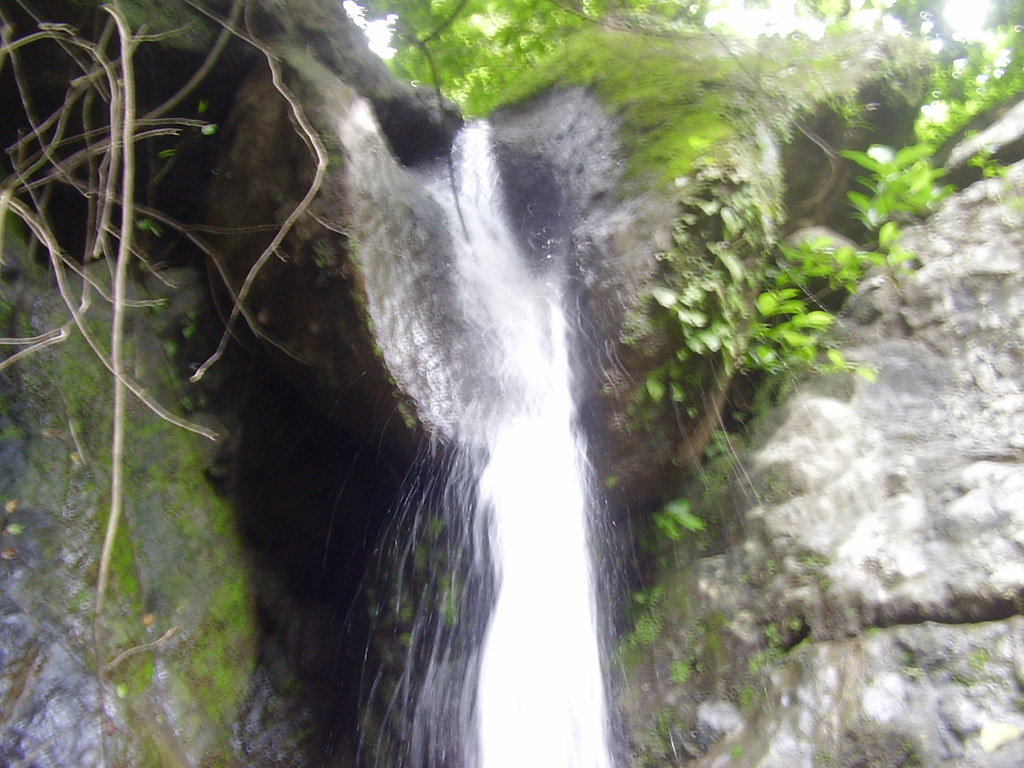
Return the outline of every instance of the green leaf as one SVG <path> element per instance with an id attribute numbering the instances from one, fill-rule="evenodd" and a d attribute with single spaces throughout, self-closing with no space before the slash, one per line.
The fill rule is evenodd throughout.
<path id="1" fill-rule="evenodd" d="M 200 130 L 201 134 L 205 136 L 213 136 L 217 131 L 219 127 L 215 124 L 209 123 L 202 126 Z"/>
<path id="2" fill-rule="evenodd" d="M 774 294 L 770 292 L 763 292 L 756 297 L 755 304 L 759 313 L 764 317 L 770 317 L 774 315 L 779 303 Z"/>
<path id="3" fill-rule="evenodd" d="M 893 159 L 893 164 L 898 167 L 905 167 L 925 158 L 931 158 L 934 153 L 934 149 L 931 145 L 924 143 L 907 146 L 897 151 Z"/>
<path id="4" fill-rule="evenodd" d="M 847 192 L 847 197 L 855 207 L 862 213 L 866 214 L 872 207 L 872 199 L 865 194 L 854 191 Z"/>
<path id="5" fill-rule="evenodd" d="M 658 376 L 652 373 L 647 376 L 645 382 L 647 391 L 653 402 L 658 403 L 663 399 L 665 391 L 664 385 Z"/>
<path id="6" fill-rule="evenodd" d="M 738 283 L 742 281 L 745 275 L 745 270 L 742 264 L 736 256 L 725 248 L 718 250 L 718 257 L 729 272 L 732 279 Z"/>
<path id="7" fill-rule="evenodd" d="M 757 344 L 752 351 L 754 356 L 760 365 L 770 365 L 778 362 L 778 356 L 776 352 L 766 345 L 762 344 Z"/>
<path id="8" fill-rule="evenodd" d="M 680 322 L 684 325 L 700 328 L 706 326 L 709 317 L 704 313 L 698 310 L 681 307 L 677 307 L 676 312 Z"/>
<path id="9" fill-rule="evenodd" d="M 893 246 L 890 250 L 886 260 L 886 263 L 891 266 L 898 266 L 915 258 L 913 253 L 898 246 Z"/>
<path id="10" fill-rule="evenodd" d="M 803 300 L 788 300 L 779 304 L 776 309 L 775 314 L 778 315 L 786 314 L 791 315 L 801 315 L 807 312 L 807 307 Z"/>
<path id="11" fill-rule="evenodd" d="M 861 365 L 863 366 L 858 366 L 854 369 L 855 374 L 863 378 L 869 382 L 874 383 L 877 381 L 878 375 L 876 370 L 870 367 Z"/>
<path id="12" fill-rule="evenodd" d="M 826 329 L 832 325 L 834 321 L 834 316 L 827 312 L 820 310 L 814 310 L 798 316 L 793 319 L 794 325 L 801 328 Z"/>
<path id="13" fill-rule="evenodd" d="M 692 532 L 698 532 L 706 529 L 706 525 L 699 517 L 692 513 L 689 501 L 682 499 L 676 499 L 668 503 L 664 509 L 664 513 L 669 516 L 676 522 L 684 528 Z"/>
<path id="14" fill-rule="evenodd" d="M 878 237 L 879 247 L 884 249 L 889 247 L 900 235 L 900 228 L 898 224 L 892 221 L 888 221 L 881 226 L 878 233 Z"/>
<path id="15" fill-rule="evenodd" d="M 9 523 L 6 527 L 5 531 L 12 536 L 17 536 L 21 535 L 24 531 L 24 525 L 17 523 Z"/>
<path id="16" fill-rule="evenodd" d="M 707 351 L 716 352 L 721 349 L 722 343 L 721 337 L 713 330 L 709 329 L 696 334 L 695 338 L 705 347 Z"/>
<path id="17" fill-rule="evenodd" d="M 786 344 L 794 348 L 809 347 L 814 345 L 814 340 L 810 336 L 798 332 L 791 327 L 790 328 L 788 323 L 776 329 L 777 334 Z"/>
<path id="18" fill-rule="evenodd" d="M 854 162 L 868 170 L 878 174 L 884 173 L 886 169 L 884 165 L 867 153 L 854 150 L 844 150 L 839 152 L 841 156 Z"/>
<path id="19" fill-rule="evenodd" d="M 833 366 L 838 370 L 844 370 L 847 366 L 845 358 L 839 350 L 831 348 L 826 350 L 826 354 Z"/>
<path id="20" fill-rule="evenodd" d="M 694 201 L 694 204 L 704 213 L 708 216 L 712 216 L 717 213 L 718 213 L 721 207 L 721 203 L 717 199 L 707 200 L 699 199 Z"/>
<path id="21" fill-rule="evenodd" d="M 161 237 L 163 233 L 161 225 L 149 218 L 141 218 L 135 221 L 135 227 L 141 231 L 148 231 L 157 237 Z"/>
<path id="22" fill-rule="evenodd" d="M 678 295 L 669 288 L 661 286 L 656 286 L 650 290 L 652 295 L 659 304 L 666 308 L 671 308 L 675 306 L 678 301 Z"/>
<path id="23" fill-rule="evenodd" d="M 720 213 L 723 222 L 724 234 L 728 240 L 734 239 L 738 233 L 742 230 L 743 224 L 742 220 L 732 209 L 727 206 L 722 206 Z"/>

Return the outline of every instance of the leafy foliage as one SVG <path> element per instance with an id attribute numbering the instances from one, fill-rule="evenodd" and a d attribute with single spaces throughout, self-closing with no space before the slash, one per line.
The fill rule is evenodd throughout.
<path id="1" fill-rule="evenodd" d="M 848 245 L 835 245 L 826 237 L 791 246 L 783 246 L 771 288 L 759 294 L 755 302 L 757 315 L 752 327 L 755 341 L 746 357 L 747 368 L 773 371 L 796 364 L 824 371 L 851 370 L 871 379 L 874 373 L 865 368 L 849 365 L 839 351 L 825 342 L 835 318 L 816 296 L 814 286 L 823 285 L 825 290 L 853 292 L 868 270 L 879 268 L 894 274 L 903 269 L 914 256 L 899 245 L 900 221 L 929 213 L 950 190 L 938 184 L 943 172 L 932 167 L 928 159 L 933 152 L 929 145 L 914 145 L 895 152 L 886 147 L 872 146 L 867 152 L 847 151 L 841 154 L 870 172 L 857 179 L 865 191 L 851 191 L 847 194 L 855 215 L 877 237 L 875 250 L 860 250 Z M 816 362 L 823 351 L 828 363 Z"/>
<path id="2" fill-rule="evenodd" d="M 928 144 L 917 144 L 894 152 L 891 148 L 874 145 L 865 152 L 845 151 L 840 153 L 871 173 L 857 179 L 866 192 L 852 191 L 847 195 L 856 209 L 855 216 L 870 230 L 879 232 L 879 239 L 890 243 L 894 240 L 895 224 L 902 219 L 930 213 L 934 206 L 949 190 L 938 185 L 944 170 L 933 168 L 930 161 L 934 149 Z"/>
<path id="3" fill-rule="evenodd" d="M 730 19 L 721 0 L 703 0 L 687 4 L 666 0 L 367 0 L 364 4 L 370 19 L 397 18 L 397 52 L 391 64 L 396 74 L 427 87 L 435 87 L 460 104 L 468 115 L 486 115 L 523 77 L 530 78 L 546 69 L 545 59 L 577 31 L 588 28 L 645 30 L 653 43 L 659 35 L 702 31 L 715 20 Z M 824 34 L 834 37 L 855 29 L 877 28 L 882 19 L 901 25 L 904 35 L 923 41 L 933 50 L 931 97 L 918 122 L 918 140 L 936 145 L 968 123 L 972 117 L 1024 91 L 1024 25 L 1024 1 L 993 3 L 983 35 L 968 40 L 942 15 L 945 3 L 940 0 L 867 0 L 854 4 L 832 0 L 801 0 L 786 11 L 796 18 L 819 25 Z M 772 3 L 750 3 L 751 12 L 763 12 Z"/>
<path id="4" fill-rule="evenodd" d="M 588 13 L 569 9 L 549 0 L 521 0 L 514 2 L 499 0 L 376 0 L 367 4 L 370 15 L 383 18 L 389 14 L 397 14 L 397 52 L 391 64 L 395 73 L 423 86 L 439 88 L 471 115 L 482 115 L 493 107 L 496 95 L 505 89 L 524 71 L 536 65 L 541 57 L 559 45 L 567 33 L 587 23 Z"/>
<path id="5" fill-rule="evenodd" d="M 654 519 L 655 526 L 664 536 L 673 541 L 677 541 L 682 538 L 684 531 L 697 532 L 705 530 L 706 526 L 703 520 L 692 512 L 690 503 L 684 499 L 676 499 L 671 501 L 659 512 L 655 514 Z"/>
<path id="6" fill-rule="evenodd" d="M 692 360 L 698 355 L 717 354 L 724 369 L 774 372 L 797 368 L 810 368 L 823 372 L 851 370 L 869 379 L 874 377 L 871 369 L 850 364 L 828 339 L 836 319 L 825 303 L 823 293 L 853 292 L 868 270 L 878 268 L 897 275 L 914 256 L 899 245 L 900 224 L 930 212 L 950 190 L 939 183 L 943 172 L 930 166 L 931 147 L 917 144 L 897 151 L 875 145 L 864 152 L 843 152 L 844 156 L 868 172 L 857 179 L 862 189 L 847 193 L 855 215 L 875 237 L 874 248 L 863 250 L 821 238 L 779 248 L 776 260 L 766 264 L 741 262 L 722 242 L 710 249 L 719 261 L 698 263 L 686 276 L 680 289 L 654 286 L 651 298 L 673 316 L 683 340 L 674 359 L 652 370 L 645 381 L 645 396 L 656 403 L 666 398 L 686 404 L 692 395 Z M 726 204 L 706 202 L 701 209 L 721 217 L 725 231 L 734 237 L 741 225 L 736 213 Z M 676 234 L 678 244 L 688 243 L 688 227 L 698 222 L 684 217 Z M 657 527 L 674 540 L 670 516 L 664 525 L 656 520 Z"/>

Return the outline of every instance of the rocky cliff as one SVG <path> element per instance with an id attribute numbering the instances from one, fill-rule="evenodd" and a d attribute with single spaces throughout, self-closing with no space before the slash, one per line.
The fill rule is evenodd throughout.
<path id="1" fill-rule="evenodd" d="M 1024 588 L 1020 534 L 1024 503 L 1021 268 L 1024 257 L 1020 202 L 1024 186 L 1024 165 L 1016 164 L 1005 176 L 978 182 L 948 200 L 930 220 L 905 232 L 903 241 L 921 265 L 910 274 L 875 276 L 864 284 L 842 313 L 844 350 L 878 370 L 877 382 L 844 375 L 803 379 L 720 461 L 695 478 L 688 492 L 717 532 L 703 543 L 673 552 L 647 592 L 634 630 L 623 647 L 626 680 L 622 699 L 637 765 L 842 766 L 1012 766 L 1024 760 L 1024 714 L 1021 709 L 1022 600 Z"/>

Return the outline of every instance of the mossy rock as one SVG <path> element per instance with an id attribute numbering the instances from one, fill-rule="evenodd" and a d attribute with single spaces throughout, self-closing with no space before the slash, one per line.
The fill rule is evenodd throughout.
<path id="1" fill-rule="evenodd" d="M 206 439 L 168 423 L 134 398 L 128 406 L 124 512 L 114 545 L 106 604 L 99 625 L 100 646 L 94 641 L 95 590 L 110 501 L 111 376 L 73 323 L 66 340 L 23 358 L 3 372 L 0 450 L 6 460 L 0 483 L 4 510 L 2 599 L 26 633 L 0 636 L 7 655 L 0 673 L 0 689 L 15 685 L 19 668 L 35 663 L 42 672 L 11 719 L 13 728 L 25 727 L 21 738 L 0 749 L 0 761 L 17 763 L 38 748 L 68 764 L 93 765 L 99 751 L 118 763 L 139 766 L 185 766 L 229 763 L 232 723 L 247 691 L 255 659 L 254 622 L 247 567 L 230 506 L 215 494 L 204 478 L 209 452 Z M 0 318 L 9 337 L 37 334 L 70 322 L 70 315 L 51 285 L 48 272 L 8 245 L 4 262 L 18 277 L 0 289 Z M 181 387 L 161 348 L 142 322 L 135 322 L 127 337 L 131 372 L 154 399 L 172 403 Z M 103 348 L 109 340 L 109 305 L 96 294 L 83 322 Z M 60 675 L 59 686 L 49 687 L 49 675 Z M 92 270 L 92 276 L 102 282 L 105 270 Z"/>
<path id="2" fill-rule="evenodd" d="M 843 206 L 850 171 L 830 158 L 826 149 L 863 149 L 868 143 L 902 139 L 903 122 L 885 123 L 883 116 L 905 113 L 924 98 L 923 55 L 912 43 L 855 33 L 819 42 L 791 37 L 741 41 L 701 31 L 593 25 L 578 32 L 507 92 L 500 116 L 544 111 L 558 119 L 550 104 L 581 88 L 598 100 L 619 143 L 614 157 L 620 176 L 600 188 L 605 194 L 578 214 L 584 281 L 593 286 L 599 336 L 611 351 L 594 366 L 604 369 L 585 409 L 597 414 L 606 434 L 596 436 L 598 469 L 618 503 L 637 507 L 663 502 L 679 481 L 680 469 L 698 462 L 709 438 L 722 423 L 721 413 L 735 374 L 755 364 L 749 354 L 760 319 L 754 302 L 780 269 L 778 244 L 807 198 L 821 199 L 824 216 Z M 607 165 L 605 141 L 593 141 L 593 166 Z M 862 126 L 886 124 L 887 130 L 868 136 Z"/>

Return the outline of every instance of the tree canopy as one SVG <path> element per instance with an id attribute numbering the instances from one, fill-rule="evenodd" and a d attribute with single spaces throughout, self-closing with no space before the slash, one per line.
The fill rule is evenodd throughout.
<path id="1" fill-rule="evenodd" d="M 986 6 L 959 0 L 731 0 L 431 0 L 368 0 L 358 5 L 350 1 L 348 5 L 364 12 L 366 21 L 393 28 L 394 54 L 389 63 L 396 75 L 426 87 L 435 87 L 459 104 L 467 115 L 484 115 L 503 101 L 511 86 L 527 72 L 545 66 L 545 59 L 581 28 L 594 25 L 645 30 L 658 35 L 691 34 L 697 30 L 744 37 L 792 35 L 819 38 L 858 28 L 916 39 L 934 55 L 932 101 L 924 106 L 918 125 L 918 140 L 937 142 L 966 125 L 976 115 L 1024 90 L 1024 0 L 990 1 Z"/>

